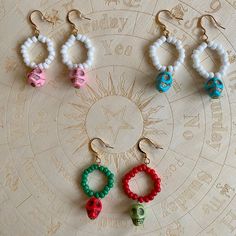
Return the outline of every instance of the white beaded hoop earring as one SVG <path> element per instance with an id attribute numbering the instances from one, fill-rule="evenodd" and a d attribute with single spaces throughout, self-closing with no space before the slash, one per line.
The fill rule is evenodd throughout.
<path id="1" fill-rule="evenodd" d="M 226 29 L 220 25 L 215 19 L 212 15 L 206 14 L 208 15 L 202 15 L 199 19 L 199 25 L 203 32 L 202 38 L 203 42 L 194 50 L 192 55 L 193 63 L 193 67 L 206 81 L 204 87 L 207 92 L 211 98 L 219 98 L 223 90 L 223 83 L 221 79 L 225 75 L 227 70 L 229 66 L 228 55 L 226 51 L 224 50 L 222 45 L 212 41 L 208 41 L 208 36 L 206 35 L 206 31 L 205 29 L 202 25 L 202 19 L 205 17 L 210 17 L 215 22 L 216 26 L 221 27 L 219 28 Z M 199 55 L 206 49 L 207 48 L 214 50 L 220 55 L 221 59 L 222 66 L 221 66 L 219 71 L 215 73 L 206 71 L 206 70 L 200 63 Z"/>
<path id="2" fill-rule="evenodd" d="M 160 92 L 167 92 L 170 88 L 172 84 L 173 80 L 173 74 L 184 61 L 185 57 L 185 50 L 182 45 L 182 42 L 174 37 L 169 37 L 169 32 L 164 24 L 160 21 L 159 16 L 161 12 L 165 12 L 169 14 L 172 18 L 180 20 L 184 20 L 181 18 L 176 17 L 173 13 L 168 10 L 162 10 L 157 13 L 156 18 L 156 23 L 159 24 L 162 30 L 164 35 L 159 38 L 154 44 L 150 46 L 149 53 L 152 60 L 153 64 L 156 68 L 160 72 L 156 78 L 156 89 Z M 179 54 L 178 58 L 174 63 L 173 65 L 165 66 L 160 64 L 158 57 L 156 53 L 157 48 L 159 48 L 159 47 L 166 42 L 175 46 Z"/>
<path id="3" fill-rule="evenodd" d="M 70 13 L 74 11 L 78 14 L 81 19 L 86 19 L 90 20 L 90 19 L 82 15 L 82 14 L 79 10 L 76 9 L 70 10 L 67 15 L 67 20 L 72 26 L 73 27 L 72 34 L 63 46 L 62 45 L 61 51 L 62 59 L 64 64 L 68 67 L 70 71 L 69 73 L 69 77 L 72 83 L 75 88 L 80 88 L 86 84 L 88 79 L 85 73 L 85 70 L 91 67 L 94 60 L 94 53 L 95 49 L 92 45 L 91 41 L 88 37 L 84 35 L 78 34 L 78 30 L 75 25 L 70 19 Z M 76 40 L 81 42 L 84 43 L 85 47 L 87 50 L 87 59 L 84 63 L 76 64 L 72 62 L 69 58 L 68 53 L 68 49 L 74 44 Z"/>
<path id="4" fill-rule="evenodd" d="M 32 20 L 32 14 L 36 12 L 40 14 L 42 20 L 53 24 L 53 22 L 45 18 L 41 11 L 37 10 L 35 10 L 30 13 L 29 18 L 30 23 L 32 24 L 34 28 L 35 36 L 30 37 L 22 44 L 21 49 L 22 56 L 25 64 L 29 67 L 33 69 L 32 71 L 27 74 L 27 81 L 31 86 L 36 87 L 42 87 L 45 83 L 46 79 L 45 74 L 45 70 L 48 69 L 50 64 L 51 64 L 55 57 L 55 52 L 52 40 L 40 34 L 40 32 L 36 25 Z M 40 42 L 47 45 L 48 55 L 44 62 L 37 64 L 35 62 L 31 61 L 28 53 L 28 49 L 35 43 L 38 43 L 36 42 Z"/>

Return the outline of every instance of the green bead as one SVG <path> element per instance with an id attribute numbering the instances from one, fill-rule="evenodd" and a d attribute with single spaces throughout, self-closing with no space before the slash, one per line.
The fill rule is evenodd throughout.
<path id="1" fill-rule="evenodd" d="M 87 182 L 87 177 L 82 176 L 82 178 L 81 182 Z"/>
<path id="2" fill-rule="evenodd" d="M 108 185 L 111 189 L 113 187 L 113 183 L 108 183 Z"/>
<path id="3" fill-rule="evenodd" d="M 91 198 L 94 194 L 94 192 L 93 191 L 89 191 L 88 194 Z"/>
<path id="4" fill-rule="evenodd" d="M 83 190 L 86 191 L 90 191 L 88 186 L 87 183 L 84 187 L 83 185 Z"/>
<path id="5" fill-rule="evenodd" d="M 103 193 L 105 196 L 107 195 L 109 191 L 104 190 Z"/>
<path id="6" fill-rule="evenodd" d="M 104 171 L 104 167 L 102 166 L 100 166 L 99 169 L 102 173 Z"/>
<path id="7" fill-rule="evenodd" d="M 97 192 L 93 195 L 97 198 L 99 198 L 99 193 Z"/>
<path id="8" fill-rule="evenodd" d="M 94 169 L 98 169 L 98 165 L 97 164 L 93 164 L 92 166 Z"/>
<path id="9" fill-rule="evenodd" d="M 104 198 L 105 196 L 106 195 L 102 192 L 100 193 L 99 194 L 100 198 Z"/>
<path id="10" fill-rule="evenodd" d="M 106 175 L 109 171 L 109 170 L 106 166 L 103 171 Z"/>
<path id="11" fill-rule="evenodd" d="M 112 179 L 114 178 L 114 174 L 111 173 L 109 176 L 109 178 L 113 178 Z"/>
<path id="12" fill-rule="evenodd" d="M 104 189 L 104 191 L 108 191 L 107 192 L 111 189 L 107 186 L 105 186 Z"/>
<path id="13" fill-rule="evenodd" d="M 87 185 L 85 181 L 82 181 L 81 184 L 83 187 Z"/>
<path id="14" fill-rule="evenodd" d="M 131 209 L 130 211 L 130 215 L 132 219 L 134 225 L 138 226 L 143 225 L 145 218 L 146 218 L 145 209 L 143 205 L 139 203 L 134 203 L 136 204 L 133 204 Z"/>

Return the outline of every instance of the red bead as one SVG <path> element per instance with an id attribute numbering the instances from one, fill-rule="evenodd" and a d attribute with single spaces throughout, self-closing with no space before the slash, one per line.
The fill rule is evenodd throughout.
<path id="1" fill-rule="evenodd" d="M 141 204 L 144 200 L 143 197 L 138 197 L 138 200 Z"/>
<path id="2" fill-rule="evenodd" d="M 130 198 L 134 200 L 138 200 L 141 203 L 145 201 L 146 202 L 148 202 L 154 199 L 154 198 L 161 190 L 160 183 L 160 179 L 155 170 L 150 168 L 145 164 L 142 164 L 138 166 L 133 168 L 132 170 L 125 175 L 122 181 L 124 191 L 128 196 Z M 138 172 L 140 172 L 142 171 L 148 174 L 152 179 L 154 183 L 154 188 L 148 195 L 141 197 L 143 196 L 139 196 L 131 191 L 129 187 L 129 183 L 130 179 L 134 177 Z"/>
<path id="3" fill-rule="evenodd" d="M 145 202 L 149 202 L 149 196 L 148 198 L 147 196 L 143 198 Z"/>

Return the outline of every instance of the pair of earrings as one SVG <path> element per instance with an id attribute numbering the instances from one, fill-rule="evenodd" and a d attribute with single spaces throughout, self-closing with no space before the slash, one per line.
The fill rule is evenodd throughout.
<path id="1" fill-rule="evenodd" d="M 223 83 L 221 79 L 224 76 L 229 65 L 228 56 L 222 45 L 216 43 L 212 41 L 208 41 L 208 37 L 205 29 L 202 25 L 202 19 L 205 17 L 210 17 L 218 27 L 224 28 L 218 23 L 212 15 L 207 14 L 200 17 L 198 23 L 203 32 L 203 34 L 201 38 L 203 41 L 198 48 L 194 50 L 192 55 L 193 63 L 193 67 L 206 81 L 204 87 L 211 98 L 218 98 L 221 94 L 223 90 Z M 182 45 L 182 42 L 174 37 L 169 36 L 170 32 L 160 20 L 160 13 L 164 12 L 169 14 L 173 18 L 177 20 L 183 20 L 182 18 L 176 17 L 170 10 L 160 10 L 156 16 L 156 22 L 161 28 L 163 35 L 154 44 L 150 46 L 150 56 L 155 67 L 160 72 L 156 78 L 156 89 L 160 92 L 167 92 L 170 88 L 173 82 L 173 75 L 184 61 L 185 57 L 185 50 Z M 61 51 L 63 63 L 66 64 L 70 71 L 69 73 L 69 77 L 75 88 L 79 88 L 87 83 L 87 77 L 85 74 L 85 70 L 92 66 L 94 59 L 94 53 L 95 49 L 92 45 L 91 41 L 87 36 L 79 34 L 75 24 L 70 19 L 70 15 L 73 11 L 77 13 L 81 19 L 90 19 L 82 15 L 82 14 L 79 10 L 73 9 L 67 13 L 67 20 L 72 26 L 72 33 L 68 40 L 62 47 Z M 29 19 L 35 30 L 35 36 L 27 39 L 21 47 L 22 54 L 25 64 L 33 69 L 27 76 L 28 80 L 28 83 L 35 87 L 42 87 L 45 83 L 45 69 L 48 69 L 55 57 L 55 52 L 52 40 L 40 34 L 39 30 L 34 22 L 33 22 L 31 17 L 34 12 L 38 12 L 41 16 L 41 19 L 51 23 L 39 10 L 35 10 L 30 14 Z M 207 48 L 217 51 L 221 58 L 222 65 L 217 73 L 207 72 L 200 63 L 199 55 Z M 161 64 L 156 53 L 156 49 L 159 47 L 166 42 L 175 46 L 179 54 L 178 58 L 173 65 L 165 66 Z M 46 60 L 39 64 L 30 61 L 27 50 L 32 44 L 37 42 L 46 43 L 49 54 Z M 84 63 L 74 64 L 69 58 L 67 53 L 69 48 L 74 44 L 76 40 L 84 43 L 87 50 L 87 59 Z"/>
<path id="2" fill-rule="evenodd" d="M 32 25 L 34 29 L 34 36 L 30 37 L 25 41 L 21 47 L 21 51 L 25 64 L 34 70 L 27 74 L 27 82 L 34 87 L 42 87 L 45 83 L 46 79 L 45 74 L 45 70 L 49 68 L 50 65 L 55 58 L 56 53 L 54 47 L 52 40 L 41 34 L 36 24 L 33 22 L 32 17 L 33 13 L 37 12 L 41 16 L 41 20 L 49 23 L 53 23 L 44 16 L 41 11 L 37 10 L 33 10 L 29 16 L 29 20 Z M 89 68 L 92 64 L 94 60 L 94 52 L 95 50 L 90 40 L 87 36 L 79 34 L 75 24 L 71 21 L 70 16 L 71 12 L 76 12 L 81 19 L 90 19 L 82 15 L 82 14 L 79 10 L 74 9 L 69 11 L 67 15 L 67 20 L 72 26 L 72 33 L 66 43 L 62 46 L 61 51 L 62 59 L 63 63 L 67 66 L 70 71 L 69 73 L 69 77 L 75 88 L 79 88 L 84 85 L 87 81 L 87 77 L 85 74 L 85 70 Z M 83 63 L 78 64 L 74 64 L 69 58 L 68 54 L 68 50 L 76 41 L 83 42 L 87 51 L 87 60 Z M 47 45 L 48 55 L 44 62 L 37 64 L 31 60 L 28 54 L 28 50 L 33 44 L 39 42 Z"/>
<path id="3" fill-rule="evenodd" d="M 145 206 L 141 203 L 152 201 L 155 197 L 161 190 L 161 180 L 156 171 L 148 166 L 150 160 L 147 156 L 146 152 L 142 149 L 141 145 L 140 145 L 142 141 L 146 140 L 156 148 L 158 149 L 163 147 L 153 143 L 150 139 L 143 137 L 138 142 L 138 148 L 140 152 L 144 155 L 144 163 L 135 167 L 126 174 L 124 176 L 122 179 L 122 183 L 124 192 L 128 197 L 138 202 L 131 206 L 130 215 L 134 225 L 138 226 L 143 224 L 145 219 Z M 93 164 L 83 171 L 81 182 L 81 186 L 85 194 L 90 198 L 86 204 L 86 208 L 87 214 L 90 219 L 96 219 L 101 211 L 102 209 L 102 203 L 100 199 L 104 198 L 107 195 L 114 184 L 114 174 L 106 167 L 101 165 L 101 159 L 96 151 L 92 148 L 92 142 L 95 140 L 99 140 L 105 147 L 112 148 L 112 147 L 99 138 L 92 138 L 89 143 L 90 150 L 95 154 L 95 163 Z M 135 193 L 130 190 L 129 183 L 132 178 L 139 172 L 144 172 L 150 176 L 153 182 L 153 189 L 150 193 L 145 196 L 139 196 Z M 94 191 L 89 188 L 88 181 L 88 175 L 96 170 L 104 174 L 107 178 L 107 183 L 104 187 L 102 191 L 98 192 Z"/>
<path id="4" fill-rule="evenodd" d="M 212 15 L 207 14 L 201 16 L 198 20 L 198 24 L 203 32 L 201 39 L 204 41 L 192 52 L 193 67 L 206 81 L 204 87 L 206 91 L 211 98 L 219 98 L 223 90 L 223 83 L 221 79 L 226 73 L 229 65 L 228 56 L 222 45 L 216 43 L 212 41 L 208 41 L 208 37 L 206 33 L 206 29 L 202 26 L 202 20 L 204 17 L 208 17 L 214 21 L 215 25 L 223 29 L 226 29 L 220 25 Z M 175 19 L 180 20 L 184 20 L 175 16 L 171 11 L 167 10 L 160 10 L 156 16 L 156 22 L 161 28 L 163 34 L 154 44 L 150 46 L 150 56 L 152 60 L 153 64 L 156 68 L 160 72 L 156 78 L 156 89 L 160 92 L 167 92 L 170 88 L 172 84 L 173 80 L 173 74 L 184 61 L 185 57 L 185 51 L 182 45 L 182 42 L 174 37 L 169 36 L 169 32 L 164 24 L 159 20 L 160 13 L 165 12 L 170 16 Z M 220 55 L 222 65 L 217 73 L 207 72 L 204 68 L 200 63 L 199 55 L 207 48 L 214 50 Z M 178 52 L 179 56 L 173 65 L 165 66 L 161 65 L 158 58 L 156 54 L 156 49 L 160 47 L 164 42 L 166 42 L 175 46 Z"/>

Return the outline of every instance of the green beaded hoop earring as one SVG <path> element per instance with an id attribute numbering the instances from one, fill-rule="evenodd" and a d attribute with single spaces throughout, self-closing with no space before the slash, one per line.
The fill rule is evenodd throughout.
<path id="1" fill-rule="evenodd" d="M 94 153 L 96 158 L 95 160 L 96 164 L 93 164 L 83 171 L 81 183 L 81 186 L 85 194 L 90 198 L 87 203 L 86 206 L 86 210 L 89 218 L 92 219 L 96 219 L 101 211 L 102 209 L 102 203 L 100 199 L 104 198 L 109 192 L 112 187 L 113 187 L 114 181 L 114 174 L 106 167 L 101 165 L 101 160 L 99 156 L 98 155 L 97 151 L 94 150 L 92 146 L 92 142 L 96 139 L 102 142 L 105 146 L 109 148 L 114 148 L 107 144 L 99 138 L 94 138 L 90 140 L 89 144 L 90 150 Z M 104 174 L 107 178 L 107 183 L 104 187 L 102 191 L 98 191 L 98 192 L 91 190 L 87 182 L 88 176 L 91 173 L 96 170 L 99 171 Z"/>

